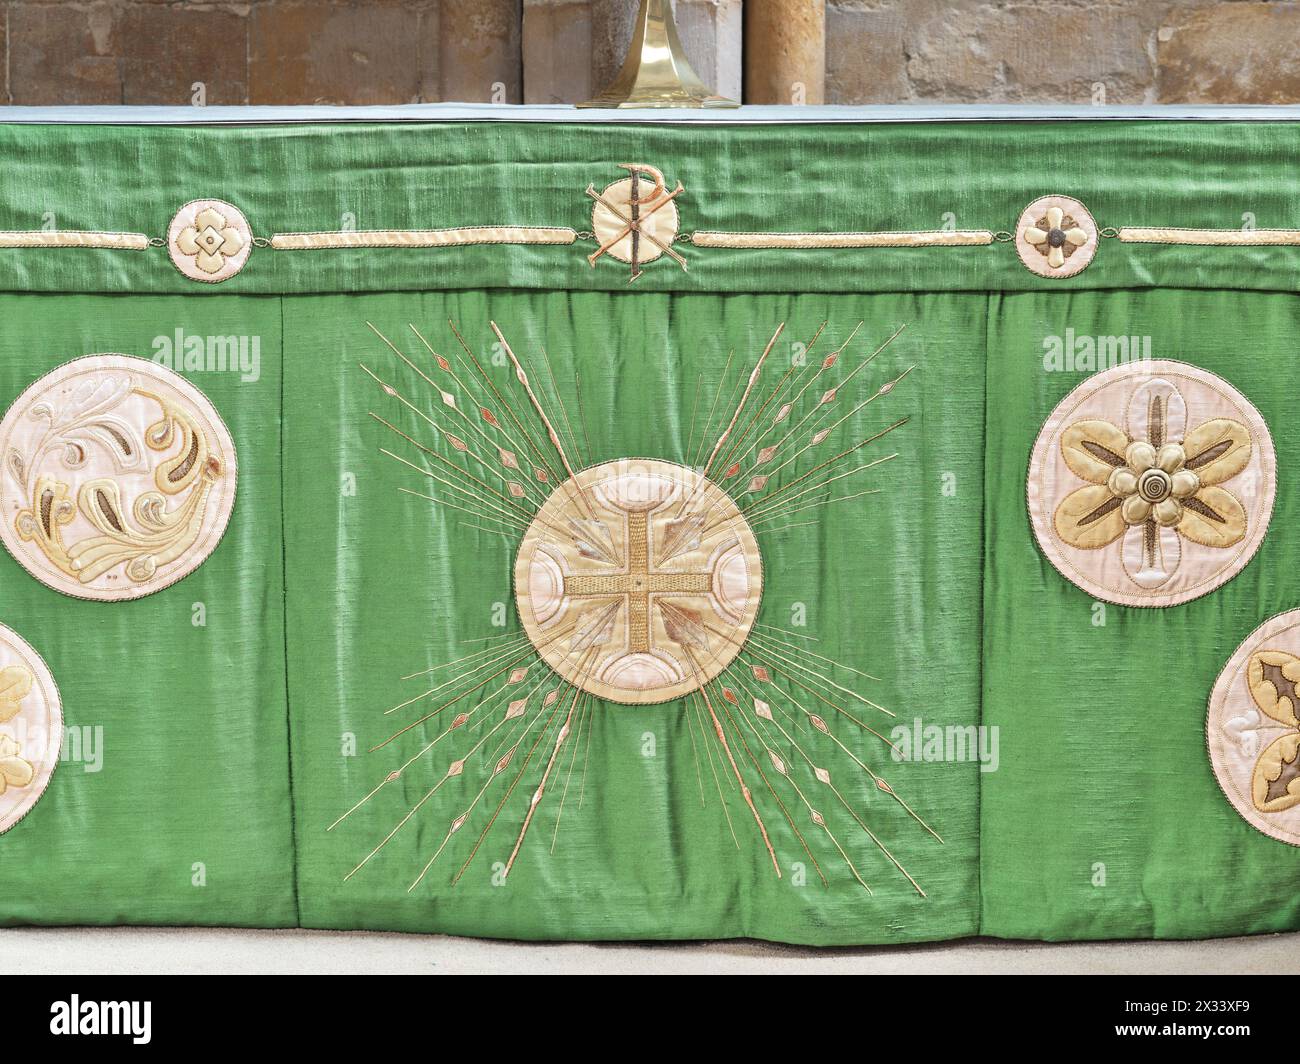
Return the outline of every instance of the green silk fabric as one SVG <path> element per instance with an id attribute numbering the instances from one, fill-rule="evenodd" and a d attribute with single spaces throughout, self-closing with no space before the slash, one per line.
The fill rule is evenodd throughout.
<path id="1" fill-rule="evenodd" d="M 1300 248 L 1156 247 L 1105 240 L 1085 272 L 1064 281 L 1033 276 L 1003 241 L 984 247 L 810 251 L 711 250 L 678 243 L 690 270 L 660 258 L 631 286 L 623 263 L 585 260 L 594 245 L 280 252 L 256 246 L 244 271 L 221 285 L 194 284 L 169 265 L 165 251 L 0 250 L 0 409 L 54 366 L 95 351 L 150 356 L 172 334 L 258 337 L 259 372 L 186 371 L 228 423 L 240 457 L 239 497 L 223 543 L 189 578 L 135 603 L 80 602 L 49 590 L 0 553 L 0 618 L 42 653 L 61 689 L 67 727 L 102 729 L 102 766 L 63 763 L 36 809 L 0 839 L 0 923 L 364 928 L 540 939 L 761 938 L 818 945 L 901 943 L 983 935 L 1036 939 L 1181 938 L 1300 929 L 1299 851 L 1256 832 L 1219 793 L 1204 747 L 1205 701 L 1224 661 L 1254 627 L 1300 601 L 1298 514 L 1287 471 L 1300 467 L 1300 435 L 1291 426 Z M 486 778 L 482 763 L 437 792 L 358 874 L 344 879 L 475 739 L 452 736 L 332 831 L 329 825 L 446 727 L 437 717 L 379 752 L 372 748 L 420 714 L 384 712 L 425 689 L 413 675 L 463 658 L 520 624 L 513 601 L 514 539 L 400 489 L 439 491 L 379 449 L 419 458 L 369 412 L 454 458 L 421 418 L 379 391 L 361 362 L 438 416 L 438 395 L 377 338 L 371 324 L 432 375 L 413 323 L 438 351 L 459 358 L 451 320 L 522 418 L 530 416 L 508 366 L 493 357 L 492 320 L 535 367 L 544 348 L 586 464 L 628 456 L 696 461 L 709 403 L 723 407 L 779 323 L 786 328 L 756 391 L 765 396 L 824 322 L 813 362 L 846 343 L 832 382 L 907 327 L 850 385 L 851 407 L 912 366 L 905 380 L 836 429 L 841 448 L 908 418 L 863 457 L 898 456 L 845 484 L 880 492 L 810 511 L 759 537 L 765 566 L 761 623 L 799 633 L 819 671 L 897 714 L 864 718 L 874 727 L 997 728 L 997 765 L 962 759 L 892 761 L 878 739 L 828 717 L 853 754 L 872 761 L 944 841 L 938 843 L 834 746 L 804 731 L 848 801 L 926 892 L 920 897 L 841 807 L 816 800 L 872 891 L 864 890 L 788 788 L 778 791 L 809 845 L 806 853 L 768 789 L 750 780 L 783 869 L 779 879 L 734 786 L 717 791 L 687 705 L 596 705 L 557 826 L 566 757 L 508 880 L 500 877 L 541 772 L 531 765 L 458 883 L 452 883 L 505 789 L 492 792 L 417 889 L 407 889 Z M 1049 192 L 1082 199 L 1101 226 L 1298 226 L 1300 130 L 1288 123 L 1059 122 L 729 127 L 492 124 L 214 127 L 1 126 L 0 230 L 118 229 L 160 236 L 182 203 L 214 196 L 241 207 L 259 238 L 280 232 L 508 224 L 592 228 L 587 188 L 620 179 L 619 162 L 648 162 L 682 185 L 682 231 L 1012 229 L 1026 204 Z M 1028 454 L 1044 418 L 1093 369 L 1048 367 L 1045 342 L 1073 335 L 1150 337 L 1152 357 L 1185 360 L 1226 378 L 1259 408 L 1276 441 L 1279 481 L 1273 521 L 1259 553 L 1232 582 L 1174 609 L 1096 608 L 1037 551 L 1024 507 Z M 773 689 L 804 698 L 775 663 Z"/>

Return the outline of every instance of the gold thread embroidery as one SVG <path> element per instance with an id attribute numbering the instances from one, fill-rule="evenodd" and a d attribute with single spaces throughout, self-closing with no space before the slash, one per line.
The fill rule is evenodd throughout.
<path id="1" fill-rule="evenodd" d="M 482 226 L 424 230 L 401 230 L 397 229 L 362 231 L 281 233 L 271 236 L 270 247 L 276 250 L 299 250 L 400 247 L 425 248 L 481 244 L 570 245 L 577 241 L 576 230 L 566 227 Z"/>

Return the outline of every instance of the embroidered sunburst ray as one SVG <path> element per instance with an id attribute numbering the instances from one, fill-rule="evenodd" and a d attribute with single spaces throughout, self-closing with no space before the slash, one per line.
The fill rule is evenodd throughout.
<path id="1" fill-rule="evenodd" d="M 394 424 L 393 411 L 369 412 L 390 438 L 380 452 L 405 475 L 419 475 L 426 490 L 400 485 L 398 491 L 429 501 L 465 526 L 505 538 L 523 559 L 528 544 L 556 565 L 564 608 L 540 624 L 537 613 L 519 629 L 471 642 L 477 648 L 452 661 L 408 675 L 422 689 L 383 710 L 394 726 L 370 751 L 400 751 L 385 774 L 329 827 L 355 816 L 391 784 L 419 771 L 429 786 L 345 877 L 360 873 L 418 816 L 442 817 L 442 838 L 409 882 L 413 892 L 453 850 L 458 883 L 494 829 L 514 834 L 503 875 L 534 853 L 530 830 L 548 818 L 553 853 L 566 807 L 585 805 L 593 717 L 622 703 L 660 703 L 686 721 L 701 804 L 713 790 L 737 848 L 749 837 L 782 877 L 781 847 L 797 845 L 826 885 L 822 860 L 832 855 L 868 893 L 867 861 L 876 859 L 924 897 L 920 886 L 840 782 L 841 773 L 859 774 L 935 843 L 943 839 L 885 776 L 882 764 L 896 747 L 881 730 L 895 713 L 835 676 L 849 673 L 868 684 L 878 678 L 809 649 L 814 638 L 758 619 L 760 544 L 800 524 L 817 524 L 824 509 L 879 492 L 858 482 L 899 455 L 885 447 L 906 416 L 860 438 L 848 438 L 846 426 L 871 405 L 885 400 L 914 369 L 864 387 L 874 360 L 900 335 L 901 327 L 842 373 L 863 323 L 825 357 L 813 359 L 825 322 L 774 383 L 767 364 L 786 326 L 780 323 L 752 363 L 730 357 L 708 402 L 699 379 L 685 450 L 691 466 L 638 458 L 596 465 L 576 379 L 577 414 L 570 416 L 547 353 L 521 357 L 495 322 L 490 325 L 512 370 L 511 385 L 501 390 L 453 322 L 447 322 L 458 351 L 436 349 L 419 327 L 410 324 L 414 356 L 369 322 L 388 359 L 361 367 L 391 404 L 415 417 L 418 438 Z M 648 486 L 653 497 L 614 498 L 622 488 Z M 721 557 L 703 572 L 687 560 Z M 678 675 L 645 679 L 676 662 Z M 743 592 L 731 603 L 727 587 L 739 580 Z M 701 598 L 716 604 L 718 612 L 695 608 Z"/>

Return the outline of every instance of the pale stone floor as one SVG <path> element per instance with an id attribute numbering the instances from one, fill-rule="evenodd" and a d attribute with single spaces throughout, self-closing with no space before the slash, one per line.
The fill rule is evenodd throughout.
<path id="1" fill-rule="evenodd" d="M 363 974 L 471 974 L 494 973 L 575 974 L 1062 974 L 1279 974 L 1300 972 L 1300 933 L 1191 942 L 1133 942 L 1046 944 L 975 939 L 956 943 L 900 948 L 813 950 L 746 941 L 672 944 L 534 944 L 386 933 L 201 929 L 0 929 L 0 971 L 15 974 L 184 974 L 188 973 Z"/>

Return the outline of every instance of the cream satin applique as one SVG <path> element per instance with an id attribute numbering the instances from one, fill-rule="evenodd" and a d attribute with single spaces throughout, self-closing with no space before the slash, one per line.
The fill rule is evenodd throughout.
<path id="1" fill-rule="evenodd" d="M 234 445 L 224 424 L 204 395 L 181 377 L 157 363 L 120 355 L 91 355 L 60 367 L 28 388 L 0 423 L 0 499 L 8 516 L 0 526 L 0 540 L 30 573 L 47 585 L 72 596 L 109 601 L 138 598 L 179 580 L 201 564 L 220 541 L 234 505 L 236 473 Z"/>
<path id="2" fill-rule="evenodd" d="M 1210 696 L 1206 727 L 1207 746 L 1215 776 L 1227 798 L 1240 815 L 1256 829 L 1280 841 L 1300 846 L 1300 609 L 1270 619 L 1247 638 L 1224 667 Z"/>
<path id="3" fill-rule="evenodd" d="M 28 814 L 43 795 L 57 766 L 63 737 L 63 723 L 59 692 L 47 667 L 35 650 L 10 629 L 0 623 L 0 836 Z"/>
<path id="4" fill-rule="evenodd" d="M 1129 605 L 1174 605 L 1206 593 L 1234 576 L 1259 547 L 1272 510 L 1275 460 L 1271 438 L 1256 409 L 1226 382 L 1193 367 L 1171 362 L 1133 362 L 1096 375 L 1065 398 L 1045 424 L 1034 450 L 1029 477 L 1029 503 L 1037 538 L 1046 555 L 1068 579 L 1102 599 Z"/>

